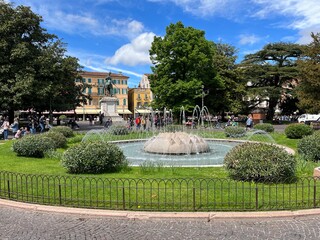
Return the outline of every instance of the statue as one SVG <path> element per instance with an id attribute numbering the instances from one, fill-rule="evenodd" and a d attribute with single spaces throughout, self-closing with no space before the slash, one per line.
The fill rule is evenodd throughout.
<path id="1" fill-rule="evenodd" d="M 105 94 L 109 96 L 112 96 L 113 94 L 113 90 L 112 92 L 113 88 L 113 85 L 111 76 L 111 72 L 109 72 L 109 74 L 105 80 L 106 80 L 106 84 L 105 86 L 106 90 L 107 90 Z"/>

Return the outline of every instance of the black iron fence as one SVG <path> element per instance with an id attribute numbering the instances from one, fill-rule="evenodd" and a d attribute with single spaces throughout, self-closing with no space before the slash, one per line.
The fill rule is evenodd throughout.
<path id="1" fill-rule="evenodd" d="M 39 204 L 87 208 L 126 210 L 167 211 L 255 211 L 278 210 L 287 210 L 317 208 L 320 206 L 320 181 L 312 177 L 308 177 L 291 180 L 290 183 L 259 183 L 236 181 L 228 179 L 154 179 L 111 179 L 95 177 L 67 176 L 35 175 L 6 172 L 2 171 L 0 175 L 0 198 Z"/>

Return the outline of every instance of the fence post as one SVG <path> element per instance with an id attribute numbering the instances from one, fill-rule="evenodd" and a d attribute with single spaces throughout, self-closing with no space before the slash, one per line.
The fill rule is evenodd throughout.
<path id="1" fill-rule="evenodd" d="M 196 190 L 194 186 L 193 188 L 193 211 L 195 211 L 196 207 L 195 208 L 196 202 L 195 204 L 196 199 L 195 201 L 195 196 Z"/>
<path id="2" fill-rule="evenodd" d="M 123 204 L 123 210 L 125 210 L 125 189 L 123 186 L 122 190 Z"/>
<path id="3" fill-rule="evenodd" d="M 258 209 L 258 196 L 259 198 L 258 192 L 258 188 L 256 185 L 255 190 L 255 196 L 256 200 L 255 205 L 257 211 Z"/>
<path id="4" fill-rule="evenodd" d="M 313 199 L 313 207 L 316 208 L 316 189 L 317 191 L 316 184 L 316 179 L 314 179 L 314 192 L 313 196 L 314 194 Z"/>
<path id="5" fill-rule="evenodd" d="M 7 181 L 8 195 L 9 200 L 11 197 L 10 185 L 10 181 L 8 179 Z"/>
<path id="6" fill-rule="evenodd" d="M 59 204 L 62 205 L 62 201 L 61 192 L 61 184 L 58 185 L 59 189 Z"/>

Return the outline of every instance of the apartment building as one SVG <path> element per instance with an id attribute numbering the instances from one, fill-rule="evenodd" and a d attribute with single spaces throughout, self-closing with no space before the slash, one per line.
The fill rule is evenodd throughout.
<path id="1" fill-rule="evenodd" d="M 110 77 L 112 81 L 112 96 L 117 98 L 117 108 L 118 114 L 122 116 L 125 120 L 132 112 L 128 110 L 128 79 L 130 78 L 120 73 L 96 72 L 89 72 L 85 71 L 80 74 L 83 78 L 83 82 L 89 85 L 83 91 L 84 94 L 92 96 L 90 100 L 85 104 L 81 107 L 76 107 L 76 112 L 79 116 L 83 115 L 86 119 L 88 114 L 95 116 L 99 115 L 100 109 L 100 100 L 106 96 L 106 78 Z"/>

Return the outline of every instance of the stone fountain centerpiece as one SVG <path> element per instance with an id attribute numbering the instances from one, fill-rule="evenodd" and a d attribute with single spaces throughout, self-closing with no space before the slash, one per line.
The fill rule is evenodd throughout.
<path id="1" fill-rule="evenodd" d="M 143 148 L 145 152 L 161 154 L 177 155 L 188 154 L 196 154 L 205 152 L 209 152 L 210 150 L 208 143 L 201 137 L 183 132 L 165 132 L 167 133 L 162 133 L 150 139 L 145 143 Z"/>

